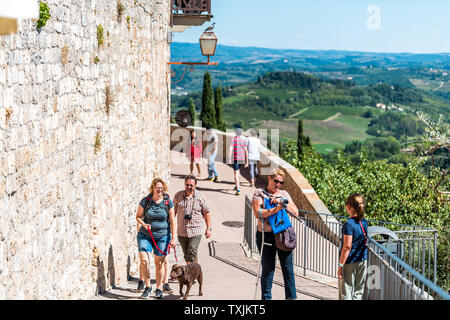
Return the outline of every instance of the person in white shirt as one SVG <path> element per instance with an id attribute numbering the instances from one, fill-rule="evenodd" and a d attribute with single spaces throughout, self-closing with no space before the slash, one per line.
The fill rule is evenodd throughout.
<path id="1" fill-rule="evenodd" d="M 208 177 L 205 179 L 212 181 L 217 182 L 219 176 L 216 169 L 215 164 L 214 162 L 218 152 L 218 143 L 219 139 L 217 134 L 215 133 L 211 127 L 207 127 L 206 134 L 207 140 L 208 138 L 208 143 L 205 152 L 206 156 L 208 160 L 207 165 L 208 173 Z"/>
<path id="2" fill-rule="evenodd" d="M 250 171 L 251 185 L 255 187 L 255 179 L 258 175 L 257 163 L 260 159 L 260 147 L 261 145 L 258 137 L 257 136 L 257 132 L 254 128 L 250 132 L 250 137 L 247 138 L 247 143 L 248 155 Z"/>

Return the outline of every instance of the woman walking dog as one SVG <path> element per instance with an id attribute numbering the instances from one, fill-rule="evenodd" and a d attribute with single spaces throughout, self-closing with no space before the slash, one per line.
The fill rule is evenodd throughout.
<path id="1" fill-rule="evenodd" d="M 165 255 L 168 251 L 169 245 L 174 248 L 176 244 L 174 236 L 175 234 L 175 224 L 174 205 L 172 201 L 166 193 L 168 189 L 166 184 L 161 178 L 155 178 L 152 182 L 150 188 L 150 194 L 142 199 L 139 204 L 136 219 L 140 226 L 137 238 L 140 260 L 140 270 L 145 282 L 145 288 L 141 298 L 148 298 L 152 290 L 150 285 L 149 262 L 149 253 L 153 252 L 154 254 L 156 273 L 156 289 L 155 294 L 157 298 L 163 298 L 162 285 L 165 275 L 166 269 L 164 264 L 165 260 Z"/>

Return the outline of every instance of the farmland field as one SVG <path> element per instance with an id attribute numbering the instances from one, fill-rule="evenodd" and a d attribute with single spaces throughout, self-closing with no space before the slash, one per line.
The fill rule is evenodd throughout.
<path id="1" fill-rule="evenodd" d="M 357 140 L 364 141 L 370 137 L 366 132 L 370 119 L 364 118 L 358 116 L 346 115 L 340 115 L 330 121 L 303 119 L 304 133 L 309 136 L 317 152 L 324 154 L 331 152 L 335 147 L 343 147 L 352 141 Z M 260 129 L 278 129 L 281 143 L 291 139 L 295 140 L 297 135 L 297 119 L 289 119 L 283 121 L 269 120 L 265 120 L 254 126 Z"/>

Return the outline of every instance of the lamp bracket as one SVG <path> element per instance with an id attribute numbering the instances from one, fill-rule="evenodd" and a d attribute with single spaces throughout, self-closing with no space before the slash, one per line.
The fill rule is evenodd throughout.
<path id="1" fill-rule="evenodd" d="M 216 62 L 210 62 L 209 59 L 209 55 L 208 57 L 208 61 L 206 62 L 168 62 L 168 65 L 182 65 L 186 66 L 183 69 L 183 73 L 180 79 L 174 82 L 172 82 L 170 83 L 175 84 L 181 82 L 185 75 L 188 71 L 190 72 L 194 70 L 194 66 L 197 65 L 218 65 L 218 63 Z M 176 73 L 175 72 L 174 70 L 171 70 L 171 78 L 174 78 Z"/>

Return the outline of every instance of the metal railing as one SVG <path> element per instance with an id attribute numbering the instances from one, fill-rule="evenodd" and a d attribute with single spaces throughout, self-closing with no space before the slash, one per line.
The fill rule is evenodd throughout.
<path id="1" fill-rule="evenodd" d="M 368 277 L 365 288 L 363 299 L 368 300 L 428 300 L 439 299 L 450 300 L 450 295 L 441 288 L 418 272 L 413 268 L 388 250 L 372 238 L 368 237 Z"/>
<path id="2" fill-rule="evenodd" d="M 172 10 L 172 14 L 201 14 L 206 12 L 211 15 L 211 0 L 171 0 L 172 6 L 171 5 Z"/>
<path id="3" fill-rule="evenodd" d="M 396 257 L 402 264 L 397 262 L 392 266 L 388 264 L 396 273 L 406 277 L 400 281 L 407 280 L 407 274 L 411 283 L 419 284 L 435 293 L 438 286 L 426 278 L 432 278 L 436 283 L 437 243 L 437 231 L 427 228 L 372 220 L 368 220 L 370 226 L 382 226 L 395 231 L 395 238 L 391 237 L 387 239 L 380 235 L 369 237 L 371 241 L 369 259 L 369 265 L 374 261 L 379 264 L 381 260 L 386 266 L 386 261 L 392 255 Z M 336 271 L 338 266 L 340 241 L 341 237 L 342 221 L 348 219 L 349 217 L 300 210 L 300 214 L 304 213 L 304 216 L 291 220 L 297 235 L 297 246 L 293 253 L 293 264 L 305 276 L 307 271 L 310 271 L 337 279 Z M 246 195 L 245 202 L 244 242 L 251 254 L 259 254 L 256 244 L 256 222 L 252 210 L 252 205 L 250 200 Z M 415 273 L 402 274 L 407 270 L 403 265 L 407 265 Z M 374 291 L 368 297 L 383 296 Z M 379 247 L 385 250 L 374 251 Z M 374 242 L 378 246 L 371 246 Z"/>

